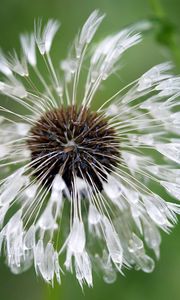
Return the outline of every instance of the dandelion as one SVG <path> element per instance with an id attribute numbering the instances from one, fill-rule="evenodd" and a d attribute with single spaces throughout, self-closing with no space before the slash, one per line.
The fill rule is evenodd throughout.
<path id="1" fill-rule="evenodd" d="M 92 48 L 91 43 L 104 17 L 99 11 L 94 11 L 87 20 L 75 39 L 66 59 L 55 69 L 50 53 L 52 42 L 60 25 L 58 21 L 50 20 L 44 28 L 41 19 L 35 25 L 35 34 L 21 34 L 22 58 L 15 52 L 10 56 L 6 56 L 1 50 L 0 57 L 0 70 L 3 78 L 0 82 L 0 92 L 17 104 L 17 109 L 9 108 L 2 104 L 0 108 L 2 115 L 0 121 L 0 165 L 1 169 L 0 192 L 0 250 L 12 272 L 16 274 L 26 270 L 33 265 L 37 274 L 42 276 L 46 282 L 53 284 L 55 278 L 60 283 L 62 273 L 66 270 L 74 273 L 81 286 L 86 282 L 89 286 L 93 286 L 93 271 L 100 272 L 105 281 L 109 283 L 115 280 L 118 272 L 123 273 L 124 269 L 133 267 L 150 273 L 154 268 L 154 259 L 149 256 L 148 252 L 154 252 L 154 258 L 159 258 L 161 238 L 160 231 L 170 232 L 176 221 L 176 214 L 180 214 L 180 207 L 172 198 L 180 199 L 180 172 L 178 168 L 180 161 L 180 145 L 179 141 L 180 117 L 178 110 L 180 91 L 180 77 L 171 75 L 170 70 L 173 66 L 169 63 L 163 63 L 153 67 L 139 78 L 114 94 L 96 110 L 92 108 L 101 85 L 117 70 L 123 55 L 128 49 L 141 41 L 141 34 L 134 32 L 132 27 L 105 38 Z M 44 68 L 36 63 L 41 56 Z M 21 105 L 23 110 L 17 111 Z"/>

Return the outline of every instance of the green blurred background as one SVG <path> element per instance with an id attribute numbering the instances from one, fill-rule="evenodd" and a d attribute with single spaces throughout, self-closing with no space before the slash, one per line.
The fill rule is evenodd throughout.
<path id="1" fill-rule="evenodd" d="M 53 58 L 57 61 L 64 58 L 74 36 L 92 10 L 98 8 L 107 14 L 107 16 L 99 31 L 98 38 L 117 31 L 123 27 L 144 20 L 150 20 L 153 25 L 152 29 L 144 34 L 144 42 L 130 51 L 123 62 L 123 67 L 120 73 L 120 80 L 111 79 L 108 85 L 108 94 L 110 94 L 120 86 L 125 84 L 136 78 L 149 68 L 155 64 L 163 61 L 170 60 L 174 61 L 176 73 L 180 72 L 180 0 L 162 0 L 161 3 L 157 0 L 54 0 L 0 0 L 0 46 L 6 51 L 19 47 L 18 37 L 19 33 L 32 30 L 34 19 L 40 16 L 45 20 L 49 18 L 58 18 L 62 23 L 62 27 L 56 38 L 56 46 L 53 50 Z M 58 299 L 69 300 L 73 299 L 116 300 L 180 300 L 180 225 L 173 230 L 172 234 L 168 236 L 163 233 L 163 242 L 161 248 L 161 256 L 160 261 L 156 263 L 156 270 L 151 274 L 147 274 L 135 271 L 125 271 L 125 276 L 119 275 L 117 280 L 114 284 L 110 285 L 104 283 L 101 278 L 95 275 L 93 290 L 85 287 L 83 293 L 73 276 L 69 275 L 62 276 L 62 285 L 53 289 L 43 283 L 41 279 L 35 276 L 34 270 L 30 270 L 22 275 L 12 275 L 5 266 L 2 260 L 0 262 L 0 300 L 53 300 Z"/>

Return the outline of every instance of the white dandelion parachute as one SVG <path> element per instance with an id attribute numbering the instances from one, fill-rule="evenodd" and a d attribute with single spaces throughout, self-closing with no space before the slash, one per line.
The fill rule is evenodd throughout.
<path id="1" fill-rule="evenodd" d="M 60 284 L 63 268 L 74 273 L 81 286 L 86 282 L 89 286 L 93 286 L 93 269 L 98 269 L 106 282 L 114 282 L 117 272 L 123 273 L 123 267 L 140 269 L 150 273 L 154 268 L 154 260 L 144 250 L 150 248 L 158 259 L 161 240 L 160 229 L 168 233 L 176 222 L 176 214 L 180 214 L 180 205 L 172 200 L 169 195 L 180 201 L 180 172 L 178 166 L 180 162 L 180 114 L 178 110 L 180 95 L 180 78 L 171 74 L 171 64 L 166 62 L 153 67 L 139 78 L 107 99 L 97 111 L 93 111 L 93 102 L 97 91 L 103 82 L 116 71 L 124 52 L 141 41 L 141 35 L 128 28 L 106 38 L 89 51 L 94 36 L 104 17 L 97 9 L 90 16 L 78 34 L 66 59 L 60 62 L 61 70 L 54 68 L 50 53 L 53 39 L 60 26 L 58 21 L 50 20 L 44 28 L 40 19 L 35 25 L 35 34 L 21 34 L 22 58 L 15 51 L 10 57 L 0 51 L 0 69 L 3 78 L 0 82 L 0 92 L 25 109 L 24 114 L 4 106 L 2 99 L 0 108 L 2 115 L 0 122 L 0 166 L 1 170 L 0 185 L 0 251 L 12 272 L 19 273 L 26 270 L 33 264 L 37 275 L 41 275 L 45 281 L 52 284 L 55 278 Z M 37 51 L 38 49 L 48 71 L 48 78 L 39 69 Z M 65 253 L 65 264 L 60 267 L 60 256 Z M 80 83 L 83 76 L 84 86 Z M 161 197 L 166 194 L 166 200 Z"/>

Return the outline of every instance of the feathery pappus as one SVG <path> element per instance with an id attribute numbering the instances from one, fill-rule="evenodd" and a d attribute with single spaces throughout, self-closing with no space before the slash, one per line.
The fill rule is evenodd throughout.
<path id="1" fill-rule="evenodd" d="M 34 33 L 20 35 L 22 55 L 18 55 L 15 51 L 9 56 L 0 51 L 0 93 L 9 98 L 9 107 L 1 99 L 0 139 L 0 250 L 12 272 L 16 274 L 25 271 L 33 265 L 37 274 L 42 276 L 46 282 L 53 284 L 55 278 L 60 283 L 62 273 L 66 270 L 74 273 L 81 286 L 85 283 L 89 286 L 93 286 L 93 271 L 99 272 L 107 283 L 116 280 L 117 273 L 129 268 L 150 272 L 154 269 L 154 258 L 159 259 L 161 238 L 160 231 L 170 232 L 177 219 L 176 215 L 180 213 L 180 205 L 174 201 L 180 199 L 180 170 L 178 166 L 180 162 L 180 113 L 178 109 L 180 102 L 180 77 L 171 74 L 172 64 L 167 62 L 154 66 L 140 77 L 119 90 L 95 109 L 93 107 L 98 91 L 108 78 L 118 70 L 124 53 L 142 40 L 141 34 L 136 32 L 132 26 L 112 35 L 106 37 L 95 45 L 92 40 L 105 16 L 96 9 L 89 17 L 76 37 L 66 59 L 54 68 L 53 58 L 50 54 L 53 40 L 60 26 L 58 21 L 50 19 L 44 27 L 41 20 L 35 23 Z M 149 256 L 153 249 L 155 258 Z M 43 63 L 45 71 L 41 71 Z"/>

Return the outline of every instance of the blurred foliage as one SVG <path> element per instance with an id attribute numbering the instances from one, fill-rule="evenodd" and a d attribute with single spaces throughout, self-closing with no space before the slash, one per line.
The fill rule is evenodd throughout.
<path id="1" fill-rule="evenodd" d="M 68 47 L 71 43 L 75 34 L 93 9 L 98 8 L 108 15 L 99 32 L 98 38 L 117 31 L 123 27 L 144 20 L 149 20 L 152 24 L 152 29 L 144 33 L 144 42 L 128 52 L 123 62 L 123 67 L 120 71 L 117 77 L 111 79 L 106 85 L 106 89 L 101 91 L 101 95 L 97 98 L 101 101 L 105 95 L 106 97 L 126 83 L 134 79 L 156 63 L 168 60 L 173 60 L 176 67 L 176 72 L 180 71 L 180 0 L 139 0 L 69 0 L 0 0 L 0 45 L 6 51 L 19 47 L 18 38 L 19 32 L 32 31 L 34 19 L 40 16 L 45 20 L 52 17 L 59 19 L 62 23 L 62 28 L 57 36 L 56 42 L 59 46 L 53 47 L 53 58 L 58 62 L 60 58 L 64 58 Z M 104 300 L 108 299 L 117 300 L 121 299 L 124 300 L 180 300 L 180 286 L 179 282 L 180 272 L 180 227 L 177 226 L 173 233 L 169 236 L 163 234 L 163 241 L 161 249 L 161 258 L 157 263 L 155 271 L 151 274 L 146 274 L 141 272 L 125 270 L 125 276 L 120 275 L 115 283 L 111 285 L 105 284 L 100 276 L 95 274 L 94 281 L 94 287 L 92 290 L 85 287 L 83 293 L 72 275 L 68 275 L 62 276 L 62 286 L 57 286 L 53 289 L 43 283 L 41 279 L 35 276 L 34 270 L 31 270 L 21 275 L 16 276 L 10 273 L 1 260 L 0 266 L 0 300 L 68 300 L 75 299 L 79 300 L 84 299 Z"/>
<path id="2" fill-rule="evenodd" d="M 180 43 L 179 29 L 179 24 L 175 23 L 174 20 L 170 19 L 169 16 L 166 11 L 166 7 L 163 6 L 161 1 L 159 0 L 149 0 L 150 7 L 152 8 L 152 20 L 151 18 L 152 23 L 156 29 L 154 32 L 155 36 L 155 40 L 161 45 L 165 47 L 170 53 L 170 54 L 174 60 L 178 67 L 180 67 L 180 47 L 179 49 Z"/>

